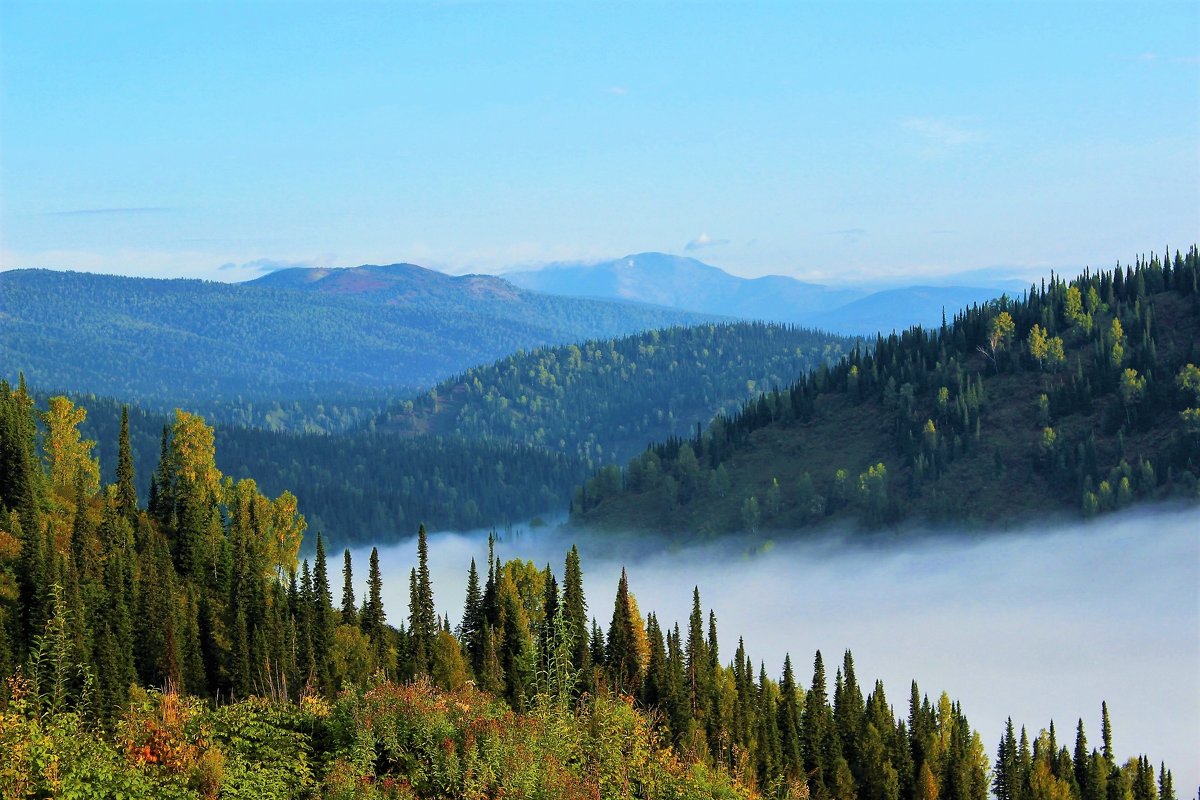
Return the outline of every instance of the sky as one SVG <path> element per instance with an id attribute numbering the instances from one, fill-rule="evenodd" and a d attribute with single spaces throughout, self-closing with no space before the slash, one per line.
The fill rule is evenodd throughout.
<path id="1" fill-rule="evenodd" d="M 1148 251 L 1192 244 L 1200 230 L 1200 3 L 651 3 L 623 4 L 2 2 L 0 6 L 0 268 L 41 267 L 151 276 L 244 280 L 281 265 L 343 266 L 408 261 L 460 274 L 656 250 L 693 256 L 739 275 L 782 274 L 819 281 L 893 279 L 999 267 L 1021 273 L 1109 266 Z"/>

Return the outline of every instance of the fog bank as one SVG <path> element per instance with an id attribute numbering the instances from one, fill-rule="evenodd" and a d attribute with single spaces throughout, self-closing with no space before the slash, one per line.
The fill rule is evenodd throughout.
<path id="1" fill-rule="evenodd" d="M 1076 720 L 1082 716 L 1090 747 L 1100 744 L 1100 702 L 1107 700 L 1119 758 L 1143 753 L 1173 769 L 1178 796 L 1194 798 L 1200 777 L 1200 509 L 1194 506 L 1135 511 L 1091 521 L 985 535 L 937 533 L 862 546 L 833 535 L 750 546 L 744 539 L 672 549 L 642 539 L 638 554 L 624 541 L 618 559 L 610 539 L 571 533 L 581 553 L 589 611 L 607 629 L 622 565 L 643 613 L 655 611 L 664 625 L 687 622 L 693 585 L 699 586 L 703 606 L 716 612 L 722 660 L 728 663 L 742 635 L 751 658 L 778 680 L 785 653 L 790 653 L 800 683 L 809 685 L 814 650 L 823 651 L 830 683 L 845 648 L 853 651 L 859 684 L 867 691 L 879 677 L 898 715 L 906 716 L 910 682 L 915 677 L 923 694 L 950 693 L 982 736 L 992 759 L 1007 716 L 1034 734 L 1054 719 L 1060 740 L 1072 748 Z M 461 614 L 470 559 L 486 571 L 487 531 L 430 534 L 429 551 L 436 607 L 456 624 Z M 380 550 L 385 606 L 393 625 L 407 618 L 408 574 L 416 562 L 415 538 Z M 564 555 L 571 542 L 563 532 L 542 529 L 507 535 L 497 546 L 497 556 L 551 564 L 561 581 Z M 353 551 L 358 596 L 362 596 L 369 549 Z M 341 560 L 331 553 L 330 570 L 335 573 Z M 340 595 L 340 576 L 334 575 L 334 595 Z"/>

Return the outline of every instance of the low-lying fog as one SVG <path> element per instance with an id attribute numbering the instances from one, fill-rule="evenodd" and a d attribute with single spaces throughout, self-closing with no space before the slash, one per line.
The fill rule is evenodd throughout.
<path id="1" fill-rule="evenodd" d="M 703 607 L 716 612 L 722 660 L 729 662 L 741 635 L 754 662 L 765 661 L 770 675 L 778 680 L 785 652 L 791 654 L 799 681 L 808 686 L 814 651 L 823 651 L 832 692 L 833 673 L 845 649 L 853 651 L 858 679 L 866 692 L 880 677 L 897 714 L 906 717 L 911 679 L 934 699 L 943 690 L 959 701 L 993 757 L 1007 716 L 1028 727 L 1032 737 L 1053 718 L 1061 741 L 1073 747 L 1076 720 L 1082 716 L 1090 746 L 1100 745 L 1100 702 L 1107 699 L 1119 758 L 1143 753 L 1173 769 L 1178 796 L 1189 798 L 1200 780 L 1200 511 L 1195 506 L 1126 513 L 1086 523 L 959 537 L 941 533 L 861 546 L 832 535 L 816 540 L 779 541 L 751 552 L 744 540 L 666 550 L 642 541 L 639 556 L 625 542 L 620 559 L 604 538 L 573 535 L 581 553 L 589 611 L 607 629 L 622 564 L 643 614 L 655 610 L 663 624 L 687 624 L 693 585 L 699 585 Z M 486 531 L 430 534 L 429 549 L 436 607 L 456 624 L 462 612 L 468 566 L 472 556 L 486 576 Z M 415 537 L 380 551 L 387 617 L 395 625 L 407 618 L 408 576 L 416 561 Z M 569 537 L 543 528 L 509 535 L 497 544 L 497 556 L 550 563 L 560 580 Z M 362 597 L 369 548 L 353 552 L 358 597 Z M 340 595 L 339 557 L 329 554 L 335 596 Z"/>

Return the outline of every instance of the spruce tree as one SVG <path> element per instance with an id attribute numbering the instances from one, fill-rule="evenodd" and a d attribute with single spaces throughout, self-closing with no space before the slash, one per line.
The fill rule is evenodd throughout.
<path id="1" fill-rule="evenodd" d="M 356 608 L 353 582 L 351 552 L 347 547 L 344 551 L 343 576 L 343 590 L 341 602 L 341 625 L 357 626 L 358 616 Z"/>
<path id="2" fill-rule="evenodd" d="M 313 600 L 311 626 L 311 633 L 314 665 L 319 688 L 327 694 L 332 695 L 334 690 L 332 683 L 332 667 L 330 659 L 334 641 L 332 598 L 322 534 L 318 531 L 316 539 L 316 551 L 313 575 Z"/>
<path id="3" fill-rule="evenodd" d="M 810 791 L 814 797 L 823 798 L 829 796 L 829 785 L 833 778 L 833 765 L 828 759 L 827 740 L 834 734 L 832 715 L 828 702 L 825 673 L 821 654 L 818 649 L 815 656 L 812 683 L 806 695 L 802 723 L 801 740 L 805 769 L 809 776 Z"/>
<path id="4" fill-rule="evenodd" d="M 469 569 L 466 594 L 462 619 L 459 628 L 459 638 L 465 648 L 471 670 L 478 677 L 481 673 L 485 653 L 483 637 L 484 619 L 483 599 L 479 584 L 479 578 L 474 558 L 472 558 Z"/>
<path id="5" fill-rule="evenodd" d="M 835 706 L 834 713 L 842 752 L 849 764 L 855 767 L 860 764 L 860 739 L 864 725 L 865 703 L 856 678 L 852 654 L 845 650 L 842 669 L 843 683 Z M 855 779 L 861 782 L 863 776 L 860 770 L 852 769 Z"/>
<path id="6" fill-rule="evenodd" d="M 409 606 L 410 610 L 408 630 L 411 647 L 411 667 L 413 676 L 425 675 L 429 673 L 431 651 L 427 637 L 420 634 L 420 612 L 421 601 L 419 595 L 419 585 L 417 571 L 415 567 L 410 570 L 409 591 Z"/>
<path id="7" fill-rule="evenodd" d="M 118 449 L 118 460 L 116 473 L 117 481 L 117 501 L 120 512 L 131 524 L 135 523 L 138 510 L 134 468 L 129 433 L 128 406 L 123 404 L 122 408 Z"/>
<path id="8" fill-rule="evenodd" d="M 785 775 L 793 781 L 803 774 L 803 765 L 800 735 L 800 710 L 797 695 L 797 688 L 790 656 L 785 654 L 785 658 L 780 686 L 780 700 L 777 711 L 778 719 L 777 726 L 780 734 L 781 768 Z"/>
<path id="9" fill-rule="evenodd" d="M 367 598 L 364 602 L 360 622 L 362 630 L 370 639 L 377 668 L 386 670 L 389 666 L 388 649 L 385 627 L 386 618 L 382 598 L 382 581 L 377 548 L 373 547 L 370 557 L 367 587 Z"/>
<path id="10" fill-rule="evenodd" d="M 612 619 L 609 629 L 606 644 L 606 664 L 609 676 L 615 691 L 626 694 L 636 692 L 639 666 L 634 645 L 634 635 L 629 598 L 627 575 L 623 567 L 618 586 Z"/>
<path id="11" fill-rule="evenodd" d="M 1112 746 L 1112 730 L 1106 701 L 1102 701 L 1102 723 L 1101 727 L 1102 745 L 1102 754 L 1109 767 L 1110 771 L 1115 765 L 1115 761 Z"/>
<path id="12" fill-rule="evenodd" d="M 148 512 L 159 523 L 160 529 L 165 532 L 171 529 L 174 510 L 174 492 L 169 445 L 169 427 L 164 425 L 161 433 L 160 456 L 158 466 L 152 480 Z"/>
<path id="13" fill-rule="evenodd" d="M 563 597 L 564 623 L 572 642 L 572 669 L 579 674 L 582 688 L 590 676 L 592 660 L 592 650 L 589 646 L 589 632 L 586 600 L 584 594 L 579 553 L 573 544 L 566 557 L 565 563 L 563 587 Z"/>
<path id="14" fill-rule="evenodd" d="M 539 645 L 539 669 L 547 672 L 550 668 L 552 655 L 556 646 L 557 638 L 556 622 L 559 618 L 559 599 L 558 584 L 548 563 L 543 572 L 543 619 L 538 637 Z"/>
<path id="15" fill-rule="evenodd" d="M 434 604 L 428 560 L 428 548 L 426 531 L 423 523 L 418 529 L 418 567 L 413 571 L 410 595 L 409 633 L 412 640 L 412 650 L 414 661 L 414 668 L 419 675 L 429 671 L 434 642 L 439 627 Z"/>
<path id="16" fill-rule="evenodd" d="M 704 637 L 703 622 L 698 585 L 693 591 L 693 602 L 691 614 L 689 618 L 688 634 L 686 646 L 686 671 L 691 712 L 694 717 L 699 717 L 706 703 L 711 683 L 707 647 Z"/>

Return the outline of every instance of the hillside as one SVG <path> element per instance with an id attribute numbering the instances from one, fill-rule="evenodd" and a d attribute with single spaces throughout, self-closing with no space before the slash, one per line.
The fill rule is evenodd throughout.
<path id="1" fill-rule="evenodd" d="M 572 487 L 591 472 L 590 464 L 566 453 L 511 441 L 471 439 L 451 434 L 443 436 L 397 436 L 369 428 L 330 435 L 271 431 L 230 425 L 215 425 L 216 465 L 233 478 L 256 476 L 260 487 L 274 496 L 288 489 L 301 499 L 301 507 L 312 528 L 323 532 L 327 540 L 343 546 L 368 542 L 384 544 L 400 536 L 418 521 L 435 528 L 463 530 L 526 520 L 535 515 L 564 508 Z M 174 426 L 176 416 L 128 407 L 129 437 L 137 496 L 146 502 L 151 482 L 160 462 L 162 430 Z M 82 437 L 95 443 L 104 482 L 115 482 L 122 403 L 92 395 L 75 395 L 70 398 L 87 412 L 79 427 Z M 43 407 L 51 395 L 37 391 L 32 396 Z"/>
<path id="2" fill-rule="evenodd" d="M 497 278 L 457 278 L 409 265 L 331 270 L 290 270 L 246 284 L 223 284 L 190 280 L 159 280 L 40 270 L 18 270 L 0 273 L 0 375 L 13 382 L 21 370 L 32 385 L 121 397 L 165 410 L 182 403 L 204 410 L 248 403 L 271 404 L 298 400 L 353 404 L 361 398 L 403 393 L 524 348 L 617 336 L 645 329 L 705 321 L 700 315 L 622 303 L 545 296 L 521 290 Z"/>
<path id="3" fill-rule="evenodd" d="M 903 329 L 913 324 L 938 325 L 944 309 L 948 316 L 967 305 L 992 299 L 1003 293 L 991 279 L 978 286 L 907 286 L 878 291 L 862 286 L 825 286 L 775 274 L 747 280 L 693 258 L 657 253 L 642 253 L 599 263 L 557 263 L 539 269 L 505 273 L 504 278 L 524 288 L 561 295 L 633 300 L 683 310 L 727 315 L 747 319 L 793 323 L 847 335 L 871 335 Z"/>
<path id="4" fill-rule="evenodd" d="M 651 442 L 690 434 L 697 425 L 706 425 L 717 413 L 734 411 L 745 401 L 765 389 L 787 385 L 819 363 L 837 361 L 848 349 L 851 341 L 832 335 L 787 326 L 756 323 L 732 323 L 657 330 L 614 339 L 518 352 L 487 366 L 475 367 L 410 400 L 392 406 L 376 425 L 378 429 L 408 434 L 429 433 L 515 441 L 568 453 L 583 461 L 598 464 L 626 460 Z"/>
<path id="5" fill-rule="evenodd" d="M 818 369 L 789 388 L 760 397 L 737 414 L 717 419 L 703 435 L 658 444 L 632 460 L 624 471 L 609 466 L 575 492 L 574 519 L 578 524 L 615 528 L 653 528 L 710 535 L 737 530 L 796 529 L 848 518 L 869 527 L 915 519 L 1000 523 L 1029 515 L 1068 511 L 1090 515 L 1123 506 L 1141 497 L 1196 496 L 1200 461 L 1200 335 L 1199 263 L 1195 250 L 1065 282 L 1057 278 L 1022 298 L 1003 300 L 959 314 L 947 327 L 930 331 L 916 328 L 878 340 L 873 348 L 854 352 L 833 369 Z"/>

